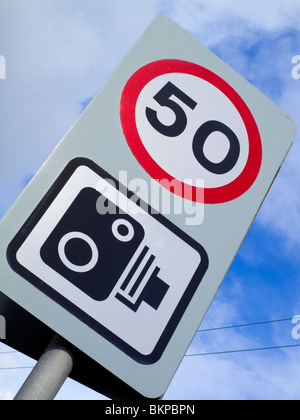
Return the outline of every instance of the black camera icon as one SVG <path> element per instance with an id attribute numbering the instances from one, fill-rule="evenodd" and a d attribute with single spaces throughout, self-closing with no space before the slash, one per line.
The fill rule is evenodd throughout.
<path id="1" fill-rule="evenodd" d="M 134 258 L 129 274 L 125 278 L 115 296 L 118 299 L 132 310 L 136 312 L 143 300 L 155 309 L 159 307 L 167 291 L 169 286 L 158 277 L 159 267 L 155 266 L 155 256 L 151 254 L 151 250 L 145 245 L 140 253 L 136 252 L 145 238 L 145 232 L 143 226 L 127 213 L 119 212 L 100 214 L 97 210 L 97 202 L 101 194 L 91 187 L 82 189 L 42 246 L 40 252 L 42 260 L 57 273 L 66 279 L 93 299 L 97 301 L 104 301 L 109 297 L 127 267 Z M 136 270 L 140 270 L 139 274 L 130 289 L 127 296 L 125 291 Z M 146 272 L 148 277 L 146 283 L 141 291 L 139 286 L 143 283 Z M 138 289 L 140 292 L 133 302 L 132 298 L 136 293 Z"/>

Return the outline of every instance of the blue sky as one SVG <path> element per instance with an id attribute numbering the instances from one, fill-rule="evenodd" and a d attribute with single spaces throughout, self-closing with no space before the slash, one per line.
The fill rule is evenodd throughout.
<path id="1" fill-rule="evenodd" d="M 0 0 L 0 55 L 6 56 L 7 78 L 0 81 L 0 218 L 6 212 L 30 179 L 78 117 L 88 100 L 93 97 L 152 19 L 162 14 L 171 18 L 219 56 L 292 116 L 300 127 L 300 80 L 292 79 L 292 57 L 300 53 L 300 3 L 293 0 L 254 0 L 250 2 L 234 0 L 86 0 Z M 221 286 L 200 328 L 210 328 L 290 318 L 300 313 L 300 196 L 298 190 L 300 178 L 300 136 L 298 132 L 291 150 L 273 186 Z M 184 359 L 164 397 L 171 399 L 299 399 L 299 348 L 270 350 L 188 357 Z M 289 320 L 265 324 L 197 333 L 187 354 L 300 344 L 290 336 L 293 326 Z M 0 371 L 0 399 L 11 399 L 29 373 L 27 369 Z M 57 399 L 102 399 L 101 395 L 68 380 L 58 395 Z M 0 354 L 0 366 L 32 366 L 35 362 L 18 353 Z M 6 345 L 0 344 L 0 353 L 7 350 Z"/>

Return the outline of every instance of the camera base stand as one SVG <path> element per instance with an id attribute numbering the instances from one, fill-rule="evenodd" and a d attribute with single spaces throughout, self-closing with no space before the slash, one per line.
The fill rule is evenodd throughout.
<path id="1" fill-rule="evenodd" d="M 53 400 L 65 381 L 67 379 L 73 368 L 73 355 L 68 347 L 68 343 L 63 340 L 60 336 L 56 334 L 44 352 L 15 397 L 14 400 Z"/>

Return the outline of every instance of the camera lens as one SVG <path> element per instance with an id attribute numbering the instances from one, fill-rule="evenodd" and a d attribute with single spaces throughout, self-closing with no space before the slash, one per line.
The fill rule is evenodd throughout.
<path id="1" fill-rule="evenodd" d="M 122 242 L 128 242 L 132 240 L 134 236 L 134 229 L 132 225 L 128 220 L 122 219 L 118 219 L 117 221 L 116 219 L 112 225 L 112 232 L 116 239 Z"/>
<path id="2" fill-rule="evenodd" d="M 61 260 L 66 267 L 73 271 L 80 273 L 88 272 L 94 268 L 98 261 L 99 255 L 98 249 L 94 241 L 87 235 L 83 233 L 79 232 L 70 232 L 63 236 L 58 245 L 58 253 Z M 85 250 L 87 244 L 90 249 L 91 253 L 91 257 L 89 261 L 85 264 L 81 265 L 75 264 L 68 258 L 66 250 L 68 245 L 70 245 L 70 242 L 76 240 L 77 243 L 79 239 L 81 243 L 83 240 Z"/>

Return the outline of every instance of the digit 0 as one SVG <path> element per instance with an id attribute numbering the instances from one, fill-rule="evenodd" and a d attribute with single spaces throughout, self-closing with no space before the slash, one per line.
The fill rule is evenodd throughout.
<path id="1" fill-rule="evenodd" d="M 227 126 L 221 122 L 212 120 L 205 123 L 198 129 L 194 137 L 193 142 L 193 152 L 195 156 L 198 161 L 204 168 L 213 173 L 218 174 L 224 174 L 230 171 L 236 164 L 238 160 L 240 153 L 240 144 L 238 139 L 234 132 Z M 228 140 L 230 145 L 229 150 L 225 158 L 221 162 L 217 163 L 212 162 L 205 156 L 204 151 L 204 146 L 206 141 L 210 135 L 215 132 L 219 132 L 225 135 Z"/>

